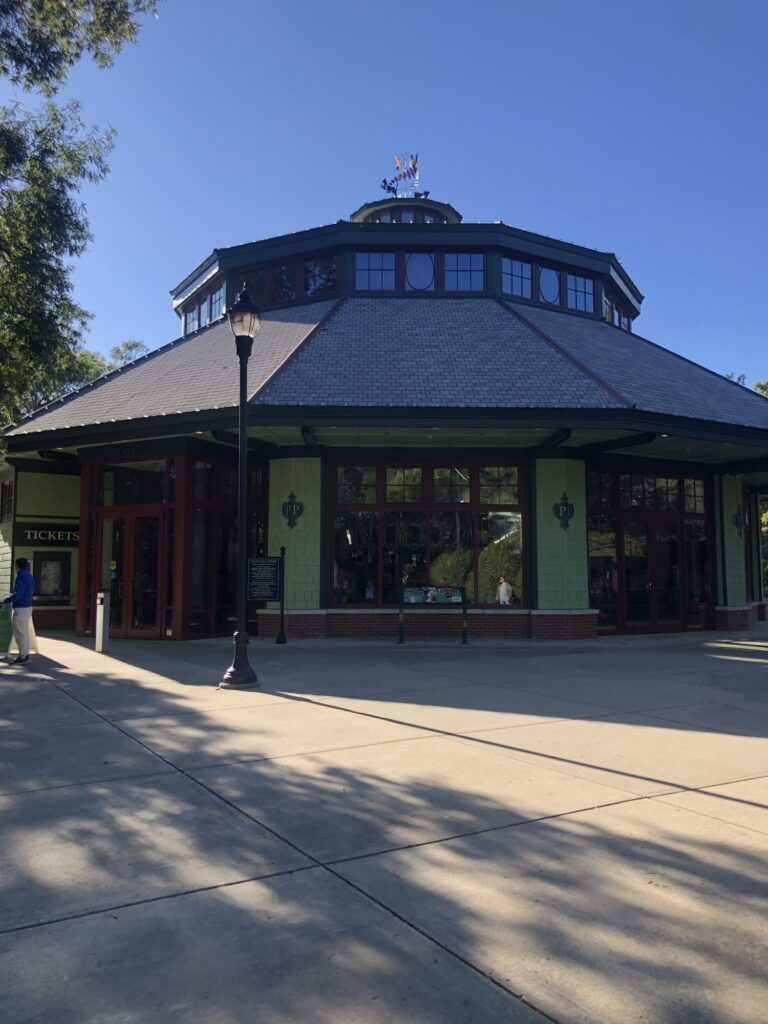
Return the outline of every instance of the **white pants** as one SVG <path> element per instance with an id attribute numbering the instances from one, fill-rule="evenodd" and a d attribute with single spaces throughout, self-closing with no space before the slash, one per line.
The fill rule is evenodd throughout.
<path id="1" fill-rule="evenodd" d="M 13 652 L 14 644 L 21 658 L 29 655 L 31 643 L 34 637 L 33 647 L 37 651 L 36 637 L 32 617 L 32 607 L 25 608 L 15 608 L 11 610 L 12 641 L 9 649 L 9 653 Z"/>

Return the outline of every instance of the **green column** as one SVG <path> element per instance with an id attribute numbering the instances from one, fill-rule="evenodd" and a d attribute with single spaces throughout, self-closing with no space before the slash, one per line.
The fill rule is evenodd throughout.
<path id="1" fill-rule="evenodd" d="M 321 537 L 321 460 L 316 458 L 271 459 L 269 473 L 269 500 L 268 543 L 270 555 L 279 555 L 281 545 L 286 547 L 286 608 L 291 610 L 304 609 L 319 609 L 322 605 L 320 591 L 322 542 Z M 283 503 L 287 502 L 292 492 L 305 508 L 292 529 L 282 511 Z"/>
<path id="2" fill-rule="evenodd" d="M 718 605 L 725 607 L 743 607 L 746 602 L 746 581 L 745 544 L 743 534 L 739 535 L 739 529 L 735 520 L 738 511 L 741 507 L 742 525 L 747 511 L 743 506 L 742 497 L 742 486 L 740 477 L 732 475 L 725 475 L 719 478 L 719 485 L 715 488 L 716 502 L 716 532 L 718 596 Z"/>
<path id="3" fill-rule="evenodd" d="M 538 608 L 544 610 L 566 609 L 575 610 L 589 608 L 586 518 L 586 495 L 585 464 L 578 460 L 554 459 L 538 459 L 534 467 L 536 478 L 536 546 L 538 597 Z M 553 512 L 553 507 L 559 504 L 564 493 L 575 511 L 566 529 Z"/>

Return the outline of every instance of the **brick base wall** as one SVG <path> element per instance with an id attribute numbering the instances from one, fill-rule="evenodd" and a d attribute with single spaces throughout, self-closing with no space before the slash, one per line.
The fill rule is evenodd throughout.
<path id="1" fill-rule="evenodd" d="M 755 602 L 749 605 L 738 607 L 715 607 L 715 629 L 720 630 L 740 630 L 750 628 L 756 621 L 766 619 L 766 605 L 762 602 Z"/>
<path id="2" fill-rule="evenodd" d="M 72 608 L 68 609 L 46 608 L 35 608 L 33 611 L 33 617 L 36 629 L 39 632 L 46 629 L 57 630 L 75 630 L 75 622 L 76 610 Z"/>
<path id="3" fill-rule="evenodd" d="M 468 612 L 468 638 L 483 638 L 589 639 L 598 636 L 598 612 L 575 611 L 532 612 L 527 610 L 473 609 Z M 285 636 L 298 639 L 321 638 L 397 639 L 399 632 L 399 616 L 397 610 L 383 609 L 330 610 L 287 612 L 285 618 Z M 431 609 L 406 610 L 404 620 L 405 639 L 461 639 L 462 617 L 460 610 L 448 611 Z M 279 629 L 279 612 L 261 609 L 258 613 L 258 634 L 263 637 L 276 637 Z"/>
<path id="4" fill-rule="evenodd" d="M 599 612 L 595 610 L 586 612 L 578 611 L 532 611 L 531 616 L 531 636 L 535 639 L 588 639 L 598 637 Z"/>

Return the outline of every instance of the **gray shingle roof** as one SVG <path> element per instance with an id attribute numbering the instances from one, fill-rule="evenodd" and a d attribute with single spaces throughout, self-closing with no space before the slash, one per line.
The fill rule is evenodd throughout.
<path id="1" fill-rule="evenodd" d="M 632 334 L 601 321 L 518 303 L 509 303 L 510 307 L 537 327 L 578 361 L 586 365 L 609 385 L 624 396 L 630 404 L 641 410 L 752 427 L 768 428 L 768 400 L 757 394 L 636 334 Z"/>
<path id="2" fill-rule="evenodd" d="M 146 356 L 33 414 L 9 432 L 10 436 L 106 422 L 132 420 L 146 417 L 236 406 L 238 402 L 238 363 L 233 336 L 225 318 L 211 325 L 150 353 Z M 264 316 L 262 328 L 255 341 L 248 367 L 249 396 L 256 392 L 283 363 L 339 300 L 331 300 L 270 312 Z"/>
<path id="3" fill-rule="evenodd" d="M 403 298 L 389 297 L 348 298 L 253 399 L 253 404 L 276 406 L 532 408 L 622 408 L 625 404 L 491 298 Z"/>
<path id="4" fill-rule="evenodd" d="M 768 400 L 634 334 L 596 320 L 518 303 L 502 303 L 487 297 L 408 297 L 380 296 L 330 300 L 267 313 L 249 363 L 249 396 L 253 406 L 380 408 L 631 409 L 768 429 Z M 188 337 L 172 343 L 35 414 L 8 433 L 15 435 L 237 406 L 237 372 L 235 346 L 226 320 L 220 320 Z"/>

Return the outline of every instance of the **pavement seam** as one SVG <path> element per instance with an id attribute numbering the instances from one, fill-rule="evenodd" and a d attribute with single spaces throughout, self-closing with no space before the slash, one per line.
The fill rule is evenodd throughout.
<path id="1" fill-rule="evenodd" d="M 326 872 L 389 914 L 502 991 L 516 1001 L 520 1002 L 553 1024 L 560 1024 L 556 1019 L 501 982 L 418 926 L 322 862 L 217 792 L 130 734 L 95 710 L 94 713 L 118 732 L 128 737 L 215 798 L 288 846 L 312 863 L 299 870 L 317 867 Z M 79 916 L 86 917 L 107 911 L 90 911 Z M 155 897 L 138 903 L 147 903 L 170 897 Z M 80 699 L 70 693 L 70 698 L 87 707 Z M 29 925 L 13 930 L 21 930 L 41 925 Z M 55 681 L 50 680 L 53 685 L 65 692 Z M 226 885 L 244 884 L 241 880 Z M 277 874 L 290 874 L 295 872 L 281 872 Z"/>
<path id="2" fill-rule="evenodd" d="M 9 796 L 21 796 L 39 793 L 70 789 L 93 785 L 103 785 L 113 783 L 125 782 L 154 777 L 172 775 L 173 771 L 166 769 L 158 771 L 126 776 L 112 776 L 101 779 L 90 779 L 77 782 L 52 786 L 36 787 L 38 788 L 7 791 L 0 791 L 0 797 Z"/>
<path id="3" fill-rule="evenodd" d="M 436 736 L 460 742 L 481 744 L 504 751 L 512 759 L 528 764 L 535 763 L 515 755 L 515 751 L 548 761 L 555 761 L 560 764 L 593 769 L 614 776 L 619 776 L 659 785 L 675 790 L 685 787 L 673 781 L 610 768 L 552 754 L 483 739 L 481 734 L 500 731 L 498 729 L 478 730 L 472 733 L 458 733 L 436 727 L 429 728 L 386 716 L 360 710 L 351 709 L 305 697 L 290 697 L 295 701 L 338 710 L 351 714 L 422 730 Z M 572 720 L 579 722 L 586 722 L 629 714 L 643 715 L 643 712 L 616 712 L 611 715 L 604 715 L 591 718 Z M 570 776 L 575 774 L 562 767 L 547 766 L 551 771 Z M 566 718 L 537 724 L 550 725 L 573 721 Z M 630 792 L 610 783 L 600 783 L 623 792 Z M 674 723 L 680 727 L 698 731 L 683 723 Z"/>
<path id="4" fill-rule="evenodd" d="M 0 930 L 0 936 L 16 933 L 106 914 L 116 911 L 165 901 L 187 896 L 229 888 L 254 882 L 267 880 L 317 869 L 319 865 L 309 864 L 294 868 L 240 879 L 160 895 L 81 912 L 43 921 L 33 922 Z"/>

